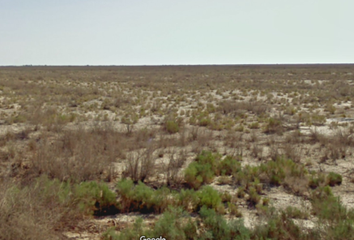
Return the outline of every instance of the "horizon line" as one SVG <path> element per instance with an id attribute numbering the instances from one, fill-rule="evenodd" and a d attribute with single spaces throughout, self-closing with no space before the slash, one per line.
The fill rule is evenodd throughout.
<path id="1" fill-rule="evenodd" d="M 249 63 L 243 64 L 139 64 L 133 65 L 135 64 L 117 65 L 106 65 L 92 64 L 94 65 L 88 64 L 62 65 L 56 64 L 52 65 L 48 64 L 37 64 L 39 65 L 34 64 L 12 65 L 0 65 L 0 67 L 158 67 L 179 66 L 258 66 L 289 65 L 353 65 L 354 63 L 354 62 L 350 63 L 257 63 L 247 64 Z"/>

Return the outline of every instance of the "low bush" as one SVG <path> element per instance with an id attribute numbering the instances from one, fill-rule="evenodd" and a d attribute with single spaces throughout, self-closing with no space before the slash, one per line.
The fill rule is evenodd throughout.
<path id="1" fill-rule="evenodd" d="M 173 186 L 180 185 L 181 181 L 182 183 L 183 178 L 179 173 L 181 168 L 186 160 L 186 153 L 185 151 L 181 151 L 177 154 L 176 154 L 173 152 L 170 156 L 169 161 L 166 167 L 165 166 L 166 178 L 166 182 L 167 186 Z"/>
<path id="2" fill-rule="evenodd" d="M 191 221 L 187 214 L 180 208 L 169 208 L 155 224 L 152 236 L 156 237 L 158 236 L 162 236 L 167 239 L 177 240 L 188 239 L 197 239 L 197 227 L 195 223 Z"/>
<path id="3" fill-rule="evenodd" d="M 116 186 L 117 187 L 117 191 L 119 195 L 120 199 L 120 210 L 123 212 L 129 212 L 134 202 L 134 184 L 132 180 L 122 179 L 124 180 L 119 181 Z"/>
<path id="4" fill-rule="evenodd" d="M 223 160 L 220 161 L 219 166 L 219 171 L 221 175 L 231 175 L 240 171 L 241 170 L 241 166 L 240 162 L 236 159 L 230 156 L 226 156 Z"/>
<path id="5" fill-rule="evenodd" d="M 218 191 L 213 188 L 210 186 L 204 186 L 201 190 L 197 192 L 197 194 L 200 200 L 199 203 L 199 208 L 205 206 L 209 208 L 215 209 L 215 210 L 221 205 L 222 199 Z"/>
<path id="6" fill-rule="evenodd" d="M 155 159 L 153 158 L 154 146 L 150 145 L 145 149 L 130 153 L 127 160 L 125 164 L 125 169 L 123 173 L 123 177 L 128 177 L 134 181 L 134 183 L 138 183 L 140 181 L 144 182 L 144 180 L 154 174 Z"/>
<path id="7" fill-rule="evenodd" d="M 104 183 L 90 182 L 85 182 L 78 184 L 67 182 L 61 182 L 56 179 L 53 180 L 43 175 L 24 187 L 11 184 L 4 184 L 0 186 L 0 230 L 1 234 L 0 239 L 56 239 L 60 235 L 58 231 L 62 231 L 74 226 L 86 215 L 94 215 L 111 214 L 117 212 L 116 204 L 117 206 L 116 196 Z"/>
<path id="8" fill-rule="evenodd" d="M 139 217 L 140 218 L 137 218 L 133 225 L 133 226 L 123 229 L 120 233 L 121 234 L 117 234 L 114 229 L 115 228 L 111 228 L 104 232 L 102 236 L 103 240 L 132 240 L 139 239 L 140 236 L 143 236 L 149 234 L 143 228 L 143 219 Z"/>
<path id="9" fill-rule="evenodd" d="M 236 205 L 232 203 L 228 203 L 228 207 L 230 215 L 232 215 L 236 217 L 242 217 L 242 213 L 241 213 Z"/>
<path id="10" fill-rule="evenodd" d="M 334 196 L 329 186 L 323 186 L 325 187 L 320 187 L 313 191 L 311 195 L 312 210 L 313 214 L 317 216 L 319 219 L 333 222 L 337 222 L 350 219 L 354 220 L 354 210 L 349 210 L 344 206 L 342 204 L 339 198 Z"/>
<path id="11" fill-rule="evenodd" d="M 249 190 L 249 197 L 248 201 L 250 205 L 250 206 L 254 207 L 255 206 L 259 203 L 261 198 L 259 194 L 257 192 L 255 188 L 251 187 Z"/>
<path id="12" fill-rule="evenodd" d="M 309 187 L 313 189 L 317 189 L 315 188 L 326 185 L 326 179 L 325 174 L 321 173 L 316 173 L 318 174 L 312 173 L 309 180 Z"/>
<path id="13" fill-rule="evenodd" d="M 186 168 L 185 173 L 185 180 L 189 186 L 195 189 L 199 189 L 202 184 L 206 183 L 210 183 L 213 179 L 215 175 L 218 171 L 218 166 L 220 158 L 220 155 L 205 151 L 202 151 L 197 157 L 195 162 L 193 162 Z"/>
<path id="14" fill-rule="evenodd" d="M 213 179 L 215 175 L 214 176 L 214 172 L 212 169 L 211 165 L 208 164 L 204 165 L 197 162 L 192 162 L 186 169 L 184 178 L 188 185 L 193 188 L 195 189 L 199 189 L 203 183 L 210 183 Z"/>
<path id="15" fill-rule="evenodd" d="M 279 158 L 275 161 L 271 161 L 265 164 L 261 164 L 260 168 L 260 172 L 264 174 L 267 176 L 263 179 L 271 184 L 278 186 L 284 184 L 284 180 L 286 180 L 286 178 L 301 179 L 306 179 L 308 172 L 305 166 L 301 164 L 298 164 L 289 159 Z M 289 186 L 286 186 L 291 188 L 294 186 L 287 184 Z"/>
<path id="16" fill-rule="evenodd" d="M 166 239 L 179 240 L 194 239 L 198 239 L 197 226 L 195 222 L 180 208 L 176 208 L 170 207 L 163 214 L 155 224 L 153 229 L 145 229 L 142 218 L 138 218 L 135 222 L 133 226 L 124 229 L 118 234 L 112 229 L 107 230 L 103 235 L 103 240 L 128 240 L 139 239 L 139 237 L 144 236 L 151 239 L 161 236 Z"/>
<path id="17" fill-rule="evenodd" d="M 52 178 L 56 178 L 62 181 L 70 180 L 77 183 L 84 181 L 98 180 L 109 180 L 113 177 L 112 164 L 117 158 L 122 156 L 121 148 L 122 144 L 120 140 L 120 134 L 114 131 L 110 126 L 97 127 L 88 131 L 81 129 L 74 131 L 63 131 L 59 137 L 54 141 L 47 141 L 47 135 L 41 136 L 43 138 L 32 147 L 36 150 L 31 158 L 31 166 L 28 171 L 31 176 L 37 177 L 42 174 L 45 174 Z"/>
<path id="18" fill-rule="evenodd" d="M 117 189 L 120 199 L 120 205 L 119 207 L 122 212 L 126 212 L 137 211 L 144 213 L 150 213 L 152 212 L 157 213 L 161 213 L 171 205 L 176 205 L 177 201 L 173 197 L 171 191 L 165 187 L 155 190 L 145 185 L 144 183 L 140 182 L 136 185 L 130 180 L 123 179 L 117 183 Z"/>
<path id="19" fill-rule="evenodd" d="M 179 130 L 180 128 L 178 123 L 172 120 L 168 120 L 167 122 L 166 120 L 165 126 L 165 130 L 169 133 L 171 134 L 179 132 Z"/>
<path id="20" fill-rule="evenodd" d="M 74 195 L 81 211 L 89 215 L 110 215 L 114 214 L 118 212 L 117 199 L 116 201 L 117 195 L 109 189 L 107 185 L 103 183 L 98 183 L 93 181 L 91 182 L 84 182 L 75 186 L 74 191 Z"/>
<path id="21" fill-rule="evenodd" d="M 204 230 L 199 237 L 199 239 L 219 239 L 226 240 L 230 239 L 243 240 L 250 239 L 251 235 L 249 230 L 243 224 L 242 220 L 239 220 L 228 222 L 220 215 L 216 213 L 213 209 L 209 209 L 204 206 L 200 211 L 200 216 L 204 225 Z"/>
<path id="22" fill-rule="evenodd" d="M 200 201 L 199 197 L 196 192 L 192 189 L 186 189 L 185 191 L 183 188 L 178 196 L 178 206 L 179 206 L 183 207 L 186 211 L 191 212 L 192 212 L 196 211 Z"/>
<path id="23" fill-rule="evenodd" d="M 264 133 L 269 134 L 275 134 L 273 133 L 281 134 L 283 131 L 283 125 L 281 120 L 279 119 L 273 118 L 269 118 L 267 123 L 264 129 Z"/>
<path id="24" fill-rule="evenodd" d="M 340 185 L 342 182 L 342 176 L 339 174 L 332 172 L 330 172 L 327 177 L 327 181 L 330 186 Z"/>
<path id="25" fill-rule="evenodd" d="M 309 217 L 309 213 L 302 211 L 295 207 L 289 206 L 284 210 L 284 212 L 288 218 L 303 219 L 308 219 Z"/>
<path id="26" fill-rule="evenodd" d="M 309 239 L 303 230 L 301 230 L 299 226 L 296 225 L 292 219 L 288 218 L 286 214 L 281 213 L 281 214 L 277 213 L 274 208 L 270 208 L 266 214 L 265 220 L 266 224 L 260 224 L 255 226 L 252 233 L 252 239 Z"/>

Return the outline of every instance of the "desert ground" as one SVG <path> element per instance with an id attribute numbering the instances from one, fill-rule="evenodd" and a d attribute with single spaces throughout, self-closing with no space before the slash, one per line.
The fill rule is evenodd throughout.
<path id="1" fill-rule="evenodd" d="M 140 235 L 148 238 L 187 239 L 354 239 L 354 65 L 243 65 L 211 66 L 106 66 L 58 67 L 46 66 L 0 67 L 0 239 L 139 239 Z"/>

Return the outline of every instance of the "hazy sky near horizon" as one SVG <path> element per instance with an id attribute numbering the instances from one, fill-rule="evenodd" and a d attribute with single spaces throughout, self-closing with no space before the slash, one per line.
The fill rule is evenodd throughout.
<path id="1" fill-rule="evenodd" d="M 160 65 L 183 64 L 253 64 L 298 63 L 354 63 L 354 13 L 354 0 L 299 0 L 295 1 L 273 0 L 250 0 L 246 1 L 228 0 L 181 0 L 177 1 L 167 0 L 37 0 L 0 0 L 0 65 Z"/>

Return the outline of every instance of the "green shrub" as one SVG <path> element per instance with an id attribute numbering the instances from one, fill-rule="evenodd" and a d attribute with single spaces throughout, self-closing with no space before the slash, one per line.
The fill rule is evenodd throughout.
<path id="1" fill-rule="evenodd" d="M 198 196 L 196 192 L 192 189 L 186 189 L 185 191 L 183 188 L 178 196 L 178 206 L 180 206 L 184 208 L 186 210 L 190 212 L 192 212 L 196 211 L 197 208 L 200 201 Z"/>
<path id="2" fill-rule="evenodd" d="M 135 186 L 132 180 L 122 180 L 117 183 L 117 190 L 120 197 L 120 210 L 123 212 L 138 211 L 144 213 L 148 213 L 152 212 L 157 213 L 162 213 L 169 205 L 173 205 L 177 204 L 173 197 L 171 191 L 167 187 L 163 187 L 157 190 L 155 190 L 145 185 L 144 183 L 140 182 Z"/>
<path id="3" fill-rule="evenodd" d="M 201 164 L 209 164 L 212 168 L 215 171 L 217 171 L 221 156 L 220 154 L 214 154 L 210 151 L 203 151 L 197 156 L 196 161 L 197 162 Z M 216 175 L 216 172 L 214 172 L 215 173 Z"/>
<path id="4" fill-rule="evenodd" d="M 268 178 L 269 183 L 277 186 L 282 185 L 284 184 L 284 180 L 287 178 L 297 179 L 306 179 L 307 171 L 305 166 L 301 164 L 298 164 L 289 159 L 279 158 L 274 161 L 270 161 L 265 164 L 260 165 L 260 172 L 266 174 Z M 290 187 L 292 186 L 287 186 Z"/>
<path id="5" fill-rule="evenodd" d="M 233 199 L 232 198 L 231 194 L 225 191 L 225 193 L 224 191 L 221 195 L 221 198 L 223 203 L 229 202 Z"/>
<path id="6" fill-rule="evenodd" d="M 312 174 L 309 180 L 309 187 L 313 189 L 315 189 L 321 186 L 325 185 L 325 175 L 321 173 L 317 173 L 317 176 L 316 174 Z"/>
<path id="7" fill-rule="evenodd" d="M 301 232 L 300 227 L 295 224 L 292 219 L 288 218 L 285 214 L 278 214 L 274 208 L 270 208 L 266 214 L 265 224 L 256 225 L 252 233 L 252 239 L 308 239 L 302 230 Z"/>
<path id="8" fill-rule="evenodd" d="M 254 207 L 255 206 L 259 203 L 261 198 L 258 194 L 255 188 L 253 187 L 251 187 L 249 191 L 249 197 L 248 201 L 250 205 Z"/>
<path id="9" fill-rule="evenodd" d="M 103 183 L 98 183 L 94 181 L 90 182 L 83 182 L 80 184 L 76 184 L 74 192 L 75 197 L 79 202 L 79 206 L 81 210 L 85 212 L 90 214 L 101 215 L 111 214 L 117 212 L 117 205 L 116 194 L 109 189 L 107 185 Z"/>
<path id="10" fill-rule="evenodd" d="M 169 206 L 176 205 L 178 200 L 175 200 L 175 196 L 173 196 L 170 190 L 166 187 L 162 187 L 154 191 L 154 192 L 152 200 L 152 206 L 154 210 L 155 213 L 161 213 L 165 211 Z"/>
<path id="11" fill-rule="evenodd" d="M 186 169 L 184 178 L 188 185 L 193 188 L 195 189 L 199 189 L 202 184 L 211 182 L 214 176 L 214 172 L 209 164 L 205 165 L 202 165 L 196 162 L 192 162 Z"/>
<path id="12" fill-rule="evenodd" d="M 327 177 L 327 181 L 330 186 L 340 185 L 342 182 L 342 176 L 339 174 L 332 172 L 330 172 Z"/>
<path id="13" fill-rule="evenodd" d="M 137 186 L 135 187 L 134 192 L 134 198 L 136 205 L 136 207 L 139 211 L 144 212 L 152 212 L 153 206 L 153 202 L 154 190 L 144 184 L 145 183 L 139 182 Z"/>
<path id="14" fill-rule="evenodd" d="M 235 204 L 231 203 L 228 203 L 228 207 L 230 215 L 232 215 L 238 217 L 242 217 L 242 213 L 238 210 L 238 208 Z"/>
<path id="15" fill-rule="evenodd" d="M 201 190 L 197 192 L 197 194 L 200 200 L 199 205 L 199 207 L 205 206 L 216 210 L 221 204 L 221 200 L 222 200 L 220 195 L 219 192 L 210 186 L 204 186 Z"/>
<path id="16" fill-rule="evenodd" d="M 205 232 L 201 233 L 201 236 L 199 236 L 199 239 L 219 239 L 226 240 L 230 239 L 243 240 L 250 240 L 250 232 L 244 225 L 242 220 L 232 221 L 228 223 L 222 216 L 216 213 L 213 209 L 209 209 L 204 206 L 199 212 L 202 220 L 205 227 Z"/>
<path id="17" fill-rule="evenodd" d="M 309 218 L 309 214 L 306 212 L 304 212 L 295 207 L 289 206 L 285 209 L 285 211 L 284 212 L 288 218 L 304 219 L 308 219 Z"/>
<path id="18" fill-rule="evenodd" d="M 182 240 L 189 239 L 199 239 L 198 236 L 196 223 L 180 208 L 175 208 L 171 207 L 167 209 L 155 224 L 153 229 L 149 230 L 144 230 L 143 221 L 141 217 L 137 219 L 132 227 L 123 229 L 119 235 L 112 229 L 107 230 L 103 235 L 103 240 L 128 240 L 139 239 L 139 237 L 144 236 L 147 238 L 154 238 L 162 236 L 163 238 L 168 239 Z"/>
<path id="19" fill-rule="evenodd" d="M 354 221 L 352 220 L 342 220 L 335 224 L 331 224 L 327 226 L 324 227 L 323 234 L 321 234 L 326 236 L 325 240 L 326 239 L 333 240 L 352 239 L 353 239 L 354 233 Z"/>
<path id="20" fill-rule="evenodd" d="M 117 235 L 117 234 L 114 227 L 107 229 L 102 235 L 102 239 L 105 240 L 117 240 L 119 239 L 119 235 Z M 125 231 L 123 229 L 123 232 L 128 231 L 127 230 L 126 228 Z M 129 239 L 127 235 L 125 239 Z M 121 235 L 123 234 L 122 232 Z M 132 239 L 131 237 L 130 239 Z"/>
<path id="21" fill-rule="evenodd" d="M 264 130 L 264 133 L 271 134 L 276 133 L 281 134 L 283 132 L 283 128 L 282 123 L 280 119 L 270 118 L 269 118 Z"/>
<path id="22" fill-rule="evenodd" d="M 258 178 L 260 173 L 260 169 L 258 166 L 254 166 L 246 165 L 242 170 L 235 173 L 233 173 L 233 176 L 235 184 L 238 184 L 247 189 L 251 182 L 254 182 L 256 178 Z"/>
<path id="23" fill-rule="evenodd" d="M 139 239 L 140 236 L 152 235 L 148 231 L 144 231 L 143 226 L 143 219 L 139 217 L 138 217 L 134 223 L 132 227 L 123 229 L 119 234 L 116 233 L 113 228 L 108 229 L 102 236 L 103 240 L 132 240 Z"/>
<path id="24" fill-rule="evenodd" d="M 262 202 L 264 206 L 268 206 L 269 204 L 270 199 L 268 198 L 263 198 Z"/>
<path id="25" fill-rule="evenodd" d="M 218 169 L 218 165 L 220 157 L 220 155 L 205 151 L 202 151 L 202 153 L 198 155 L 195 162 L 193 162 L 186 168 L 185 173 L 185 180 L 189 185 L 191 187 L 195 189 L 199 189 L 202 184 L 206 183 L 210 183 L 213 179 Z"/>
<path id="26" fill-rule="evenodd" d="M 238 198 L 243 198 L 245 195 L 245 188 L 241 186 L 241 187 L 238 188 L 237 195 Z"/>
<path id="27" fill-rule="evenodd" d="M 190 239 L 196 239 L 197 235 L 197 229 L 195 224 L 191 221 L 186 221 L 187 216 L 181 208 L 169 208 L 155 224 L 153 232 L 153 237 L 162 236 L 167 239 L 177 240 Z"/>
<path id="28" fill-rule="evenodd" d="M 328 198 L 333 196 L 333 194 L 331 188 L 332 187 L 326 186 L 322 186 L 318 188 L 311 193 L 311 199 L 314 200 L 319 200 L 321 201 Z"/>
<path id="29" fill-rule="evenodd" d="M 199 121 L 199 126 L 205 126 L 203 127 L 209 126 L 213 123 L 212 122 L 210 118 L 208 117 L 206 118 L 201 118 Z"/>
<path id="30" fill-rule="evenodd" d="M 230 227 L 224 218 L 216 213 L 214 209 L 209 209 L 205 206 L 203 206 L 199 212 L 203 222 L 205 224 L 206 232 L 202 235 L 202 239 L 231 239 L 231 231 Z"/>
<path id="31" fill-rule="evenodd" d="M 241 171 L 241 165 L 239 161 L 234 158 L 230 156 L 226 156 L 221 162 L 220 160 L 219 167 L 219 171 L 221 174 L 222 175 L 230 175 L 238 172 Z"/>
<path id="32" fill-rule="evenodd" d="M 134 201 L 134 184 L 132 180 L 128 180 L 124 179 L 117 183 L 117 190 L 120 195 L 120 210 L 123 212 L 129 212 Z"/>
<path id="33" fill-rule="evenodd" d="M 165 128 L 167 132 L 171 134 L 179 132 L 179 124 L 175 121 L 171 120 L 167 120 L 165 124 Z"/>
<path id="34" fill-rule="evenodd" d="M 333 196 L 331 189 L 328 185 L 324 187 L 320 187 L 313 191 L 311 196 L 312 210 L 314 215 L 318 216 L 319 219 L 338 222 L 339 221 L 350 219 L 354 219 L 354 211 L 346 209 L 346 207 L 342 205 L 341 200 L 337 197 Z"/>

